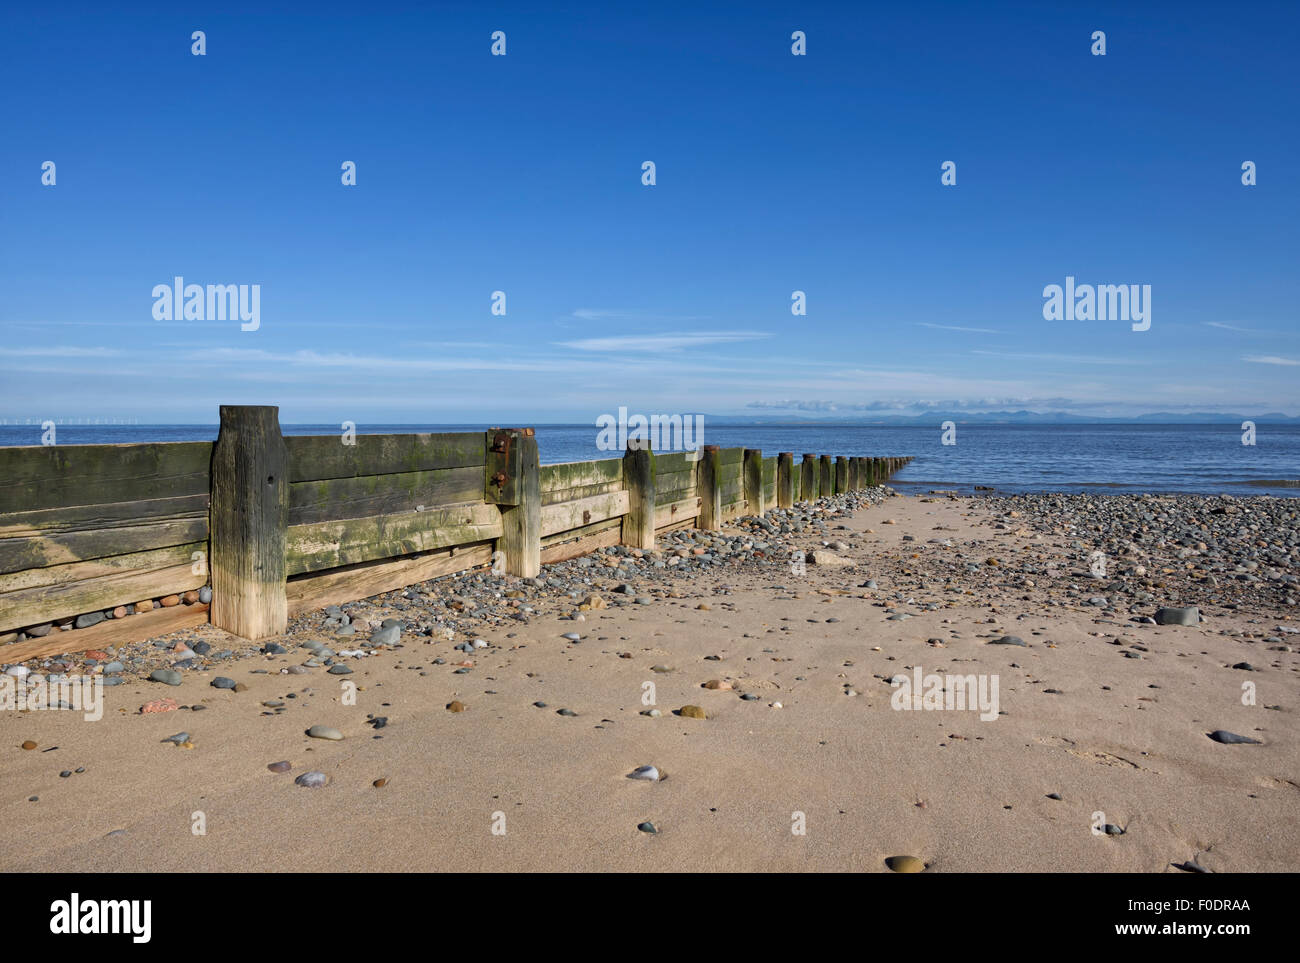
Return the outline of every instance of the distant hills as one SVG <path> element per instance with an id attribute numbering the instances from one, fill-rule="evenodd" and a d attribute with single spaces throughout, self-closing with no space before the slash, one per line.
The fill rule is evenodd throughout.
<path id="1" fill-rule="evenodd" d="M 1185 413 L 1156 412 L 1132 416 L 1091 416 L 1060 412 L 1009 411 L 991 412 L 963 412 L 934 410 L 911 415 L 891 415 L 865 416 L 859 412 L 816 417 L 800 416 L 778 416 L 704 415 L 706 423 L 741 425 L 936 426 L 944 421 L 952 421 L 958 424 L 1014 424 L 1037 425 L 1064 424 L 1239 424 L 1248 420 L 1257 424 L 1300 424 L 1300 418 L 1277 412 L 1257 414 L 1211 413 L 1207 412 Z"/>

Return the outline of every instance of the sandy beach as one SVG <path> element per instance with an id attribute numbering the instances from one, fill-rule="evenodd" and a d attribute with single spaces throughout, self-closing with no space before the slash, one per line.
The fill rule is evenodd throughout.
<path id="1" fill-rule="evenodd" d="M 929 872 L 1003 871 L 1166 872 L 1272 872 L 1300 870 L 1300 752 L 1295 711 L 1300 662 L 1292 583 L 1206 575 L 1210 548 L 1131 542 L 1132 532 L 1069 530 L 1064 513 L 1035 513 L 1031 501 L 929 494 L 909 498 L 882 491 L 827 500 L 785 534 L 742 519 L 717 533 L 663 537 L 655 554 L 616 549 L 546 568 L 535 583 L 478 572 L 340 607 L 356 633 L 339 637 L 340 618 L 320 611 L 296 620 L 268 654 L 210 627 L 104 655 L 126 660 L 125 683 L 107 688 L 100 722 L 70 711 L 0 712 L 1 869 L 8 871 L 887 871 L 888 857 L 915 856 Z M 996 678 L 998 710 L 897 708 L 892 678 L 917 672 Z M 203 648 L 177 687 L 145 680 L 179 641 Z M 1161 606 L 1200 606 L 1200 625 L 1156 625 L 1148 618 Z M 362 647 L 386 617 L 401 622 L 397 643 Z M 83 659 L 30 662 L 34 673 L 86 671 Z M 1260 744 L 1220 744 L 1207 735 L 1222 729 Z M 142 715 L 141 706 L 167 697 L 181 708 Z M 791 564 L 791 547 L 822 553 L 804 567 Z M 1268 526 L 1251 538 L 1294 542 L 1295 524 L 1280 537 Z M 326 774 L 319 789 L 294 783 L 306 771 Z M 334 727 L 342 740 L 308 737 L 310 726 Z M 628 778 L 638 766 L 656 766 L 659 781 Z M 1106 578 L 1089 569 L 1097 550 L 1111 563 Z M 684 705 L 703 708 L 705 719 L 676 714 Z M 327 644 L 332 656 L 301 648 L 304 642 Z M 213 688 L 218 676 L 240 690 Z"/>

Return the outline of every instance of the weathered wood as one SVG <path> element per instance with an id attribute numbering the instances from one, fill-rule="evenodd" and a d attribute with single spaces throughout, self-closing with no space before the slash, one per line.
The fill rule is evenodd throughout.
<path id="1" fill-rule="evenodd" d="M 553 543 L 544 545 L 541 551 L 541 561 L 545 564 L 550 564 L 581 556 L 600 548 L 619 544 L 621 537 L 620 526 L 616 524 L 605 527 L 593 526 L 588 529 L 583 529 L 577 538 L 560 540 Z"/>
<path id="2" fill-rule="evenodd" d="M 846 456 L 836 456 L 833 468 L 833 481 L 835 494 L 843 494 L 849 490 L 848 483 L 848 461 Z"/>
<path id="3" fill-rule="evenodd" d="M 293 525 L 406 512 L 482 501 L 483 487 L 482 468 L 477 465 L 459 468 L 348 477 L 290 484 L 288 524 Z"/>
<path id="4" fill-rule="evenodd" d="M 201 552 L 204 557 L 199 574 L 207 574 L 206 558 L 208 547 L 206 540 L 191 543 L 40 568 L 27 569 L 0 575 L 0 610 L 5 606 L 4 593 L 50 585 L 64 585 L 132 571 L 152 571 L 182 564 L 196 565 L 194 555 Z M 127 599 L 116 604 L 138 601 L 141 596 Z"/>
<path id="5" fill-rule="evenodd" d="M 58 533 L 46 536 L 0 539 L 0 573 L 8 573 L 178 545 L 205 539 L 208 534 L 208 521 L 200 516 L 184 519 L 148 522 L 136 526 Z"/>
<path id="6" fill-rule="evenodd" d="M 743 472 L 745 511 L 751 515 L 762 515 L 765 510 L 763 482 L 763 458 L 761 450 L 745 448 L 743 452 Z"/>
<path id="7" fill-rule="evenodd" d="M 209 622 L 209 605 L 201 603 L 156 609 L 125 618 L 110 620 L 86 629 L 67 631 L 54 631 L 46 637 L 0 646 L 0 660 L 13 663 L 62 654 L 75 654 L 94 648 L 103 648 L 156 638 L 175 632 L 190 629 Z"/>
<path id="8" fill-rule="evenodd" d="M 776 503 L 778 508 L 789 509 L 794 503 L 794 483 L 793 452 L 782 452 L 777 455 Z"/>
<path id="9" fill-rule="evenodd" d="M 210 498 L 206 490 L 202 493 L 183 496 L 48 509 L 0 515 L 0 539 L 55 535 L 60 533 L 136 526 L 148 522 L 202 518 L 206 526 Z"/>
<path id="10" fill-rule="evenodd" d="M 440 577 L 465 571 L 492 563 L 493 541 L 483 541 L 400 558 L 368 562 L 290 579 L 286 587 L 289 614 L 294 616 L 332 604 L 340 604 L 370 597 Z"/>
<path id="11" fill-rule="evenodd" d="M 520 459 L 517 478 L 517 504 L 499 509 L 502 531 L 499 542 L 499 550 L 505 554 L 505 567 L 508 574 L 524 577 L 536 577 L 541 569 L 540 549 L 541 525 L 540 471 L 537 438 L 531 434 L 516 433 L 511 445 L 517 446 Z"/>
<path id="12" fill-rule="evenodd" d="M 284 439 L 290 458 L 289 482 L 300 482 L 360 476 L 437 470 L 486 465 L 485 436 L 480 432 L 457 433 L 357 434 L 353 439 L 356 444 L 346 445 L 342 435 L 308 436 L 289 436 Z"/>
<path id="13" fill-rule="evenodd" d="M 624 459 L 604 459 L 544 465 L 540 466 L 539 481 L 540 490 L 544 494 L 589 486 L 622 482 L 624 474 Z"/>
<path id="14" fill-rule="evenodd" d="M 656 506 L 655 513 L 655 527 L 658 532 L 667 526 L 676 525 L 684 521 L 694 522 L 699 516 L 702 500 L 699 496 L 691 496 L 675 502 Z"/>
<path id="15" fill-rule="evenodd" d="M 655 510 L 656 498 L 655 453 L 647 447 L 643 448 L 630 446 L 622 459 L 622 478 L 628 501 L 627 513 L 622 520 L 621 533 L 622 544 L 645 550 L 653 549 L 655 544 Z"/>
<path id="16" fill-rule="evenodd" d="M 479 502 L 424 511 L 323 522 L 289 527 L 286 536 L 287 573 L 292 575 L 429 551 L 501 537 L 503 533 L 502 513 L 497 507 Z"/>
<path id="17" fill-rule="evenodd" d="M 212 444 L 207 442 L 0 447 L 0 515 L 69 507 L 204 494 L 208 491 Z"/>
<path id="18" fill-rule="evenodd" d="M 527 459 L 527 449 L 517 444 L 518 439 L 534 438 L 534 429 L 525 427 L 509 429 L 493 428 L 485 434 L 485 456 L 483 501 L 502 506 L 514 506 L 520 504 L 523 497 L 522 484 L 523 467 Z"/>
<path id="19" fill-rule="evenodd" d="M 853 457 L 848 457 L 846 465 L 846 491 L 856 491 L 858 487 L 858 463 L 857 459 Z"/>
<path id="20" fill-rule="evenodd" d="M 616 492 L 625 490 L 623 481 L 617 481 L 546 492 L 541 493 L 541 503 L 543 507 L 584 498 Z"/>
<path id="21" fill-rule="evenodd" d="M 700 499 L 698 526 L 703 530 L 719 530 L 722 519 L 722 513 L 720 483 L 720 449 L 714 445 L 706 445 L 702 448 L 697 477 L 697 493 Z"/>
<path id="22" fill-rule="evenodd" d="M 192 563 L 187 559 L 183 563 L 151 570 L 127 569 L 111 574 L 71 583 L 41 585 L 5 593 L 0 599 L 0 632 L 47 622 L 60 618 L 113 608 L 118 605 L 184 592 L 201 587 L 207 582 L 206 573 L 197 575 L 192 572 Z"/>
<path id="23" fill-rule="evenodd" d="M 629 508 L 629 497 L 625 490 L 541 507 L 541 537 L 582 527 L 595 522 L 626 515 Z"/>
<path id="24" fill-rule="evenodd" d="M 745 450 L 743 447 L 732 447 L 728 448 L 718 448 L 719 454 L 718 460 L 720 465 L 725 466 L 739 466 L 742 464 Z"/>
<path id="25" fill-rule="evenodd" d="M 824 454 L 818 458 L 818 488 L 819 498 L 834 494 L 833 469 L 833 462 L 830 455 Z"/>
<path id="26" fill-rule="evenodd" d="M 278 424 L 278 408 L 270 406 L 220 406 L 220 434 L 213 450 L 210 536 L 211 544 L 210 566 L 213 595 L 211 621 L 217 627 L 244 638 L 255 640 L 284 632 L 287 628 L 286 579 L 286 533 L 289 499 L 289 456 Z"/>
<path id="27" fill-rule="evenodd" d="M 697 474 L 694 470 L 668 473 L 660 473 L 656 455 L 656 463 L 655 486 L 657 503 L 663 504 L 679 500 L 689 494 L 695 494 L 697 487 Z"/>
<path id="28" fill-rule="evenodd" d="M 818 497 L 818 482 L 817 459 L 816 454 L 804 453 L 800 464 L 801 478 L 800 499 L 804 501 L 810 501 Z"/>

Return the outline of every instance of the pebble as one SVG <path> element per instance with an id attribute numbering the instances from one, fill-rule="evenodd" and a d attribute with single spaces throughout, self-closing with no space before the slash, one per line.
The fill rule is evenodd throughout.
<path id="1" fill-rule="evenodd" d="M 151 673 L 149 678 L 157 682 L 171 686 L 179 686 L 182 681 L 182 677 L 180 673 L 173 670 L 165 669 L 156 669 Z"/>
<path id="2" fill-rule="evenodd" d="M 25 750 L 33 750 L 37 748 L 37 743 L 33 741 L 29 740 L 23 742 L 21 748 Z"/>
<path id="3" fill-rule="evenodd" d="M 290 771 L 291 767 L 291 763 L 288 761 L 278 761 L 267 765 L 267 769 L 271 772 L 276 773 L 284 773 Z"/>
<path id="4" fill-rule="evenodd" d="M 659 781 L 661 777 L 658 769 L 652 765 L 647 765 L 643 766 L 639 766 L 630 773 L 627 778 L 636 780 L 653 781 Z"/>
<path id="5" fill-rule="evenodd" d="M 1250 737 L 1244 736 L 1222 729 L 1208 733 L 1208 737 L 1214 741 L 1223 744 L 1245 744 L 1262 745 L 1261 741 Z"/>
<path id="6" fill-rule="evenodd" d="M 394 645 L 399 641 L 401 630 L 400 625 L 396 624 L 390 624 L 372 632 L 370 636 L 370 641 L 372 645 Z"/>
<path id="7" fill-rule="evenodd" d="M 314 725 L 308 730 L 307 735 L 314 738 L 336 741 L 342 740 L 343 736 L 339 730 L 332 727 L 320 725 Z"/>
<path id="8" fill-rule="evenodd" d="M 1156 623 L 1162 625 L 1173 625 L 1194 626 L 1200 623 L 1199 607 L 1171 608 L 1162 607 L 1157 610 L 1155 617 Z"/>
<path id="9" fill-rule="evenodd" d="M 213 688 L 223 689 L 234 689 L 236 685 L 235 680 L 225 677 L 215 677 L 210 684 Z"/>
<path id="10" fill-rule="evenodd" d="M 988 644 L 995 645 L 1009 645 L 1027 647 L 1026 643 L 1019 637 L 1007 635 L 990 641 Z"/>
<path id="11" fill-rule="evenodd" d="M 679 715 L 682 717 L 697 719 L 706 719 L 707 717 L 705 710 L 699 706 L 689 704 L 679 708 Z"/>
<path id="12" fill-rule="evenodd" d="M 649 834 L 657 834 L 658 831 L 652 822 L 647 821 L 639 823 L 637 827 L 639 831 Z"/>
<path id="13" fill-rule="evenodd" d="M 445 708 L 449 711 L 455 713 L 464 712 L 467 708 L 463 703 L 458 700 L 454 700 L 447 704 Z"/>
<path id="14" fill-rule="evenodd" d="M 334 664 L 327 670 L 329 674 L 340 675 L 351 674 L 353 670 L 348 666 L 341 664 Z"/>
<path id="15" fill-rule="evenodd" d="M 161 742 L 168 742 L 180 745 L 179 744 L 190 741 L 190 734 L 187 732 L 180 732 L 166 738 Z"/>
<path id="16" fill-rule="evenodd" d="M 312 788 L 317 788 L 325 786 L 328 780 L 326 774 L 320 771 L 309 771 L 301 774 L 295 780 L 295 784 L 303 787 Z"/>

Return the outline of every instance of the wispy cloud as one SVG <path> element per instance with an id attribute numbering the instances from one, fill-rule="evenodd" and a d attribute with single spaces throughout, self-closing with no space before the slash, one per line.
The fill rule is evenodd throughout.
<path id="1" fill-rule="evenodd" d="M 970 353 L 986 356 L 1002 358 L 1007 360 L 1038 361 L 1056 363 L 1102 365 L 1147 365 L 1148 361 L 1140 359 L 1068 354 L 1036 353 L 1020 353 L 1000 352 L 975 349 Z"/>
<path id="2" fill-rule="evenodd" d="M 1279 356 L 1268 356 L 1248 355 L 1243 357 L 1241 360 L 1252 363 L 1285 366 L 1300 366 L 1300 360 L 1281 357 Z"/>
<path id="3" fill-rule="evenodd" d="M 595 309 L 581 308 L 572 312 L 572 317 L 579 320 L 593 322 L 690 322 L 708 320 L 708 316 L 678 315 L 669 315 L 619 309 Z"/>
<path id="4" fill-rule="evenodd" d="M 629 335 L 582 339 L 574 341 L 558 342 L 560 346 L 576 350 L 599 352 L 670 352 L 692 347 L 757 340 L 771 337 L 769 333 L 753 331 L 717 331 L 713 332 L 678 332 L 655 335 Z"/>
<path id="5" fill-rule="evenodd" d="M 116 357 L 122 355 L 122 350 L 104 347 L 44 346 L 22 348 L 0 347 L 0 355 L 12 357 L 61 357 L 66 358 L 89 357 Z"/>
<path id="6" fill-rule="evenodd" d="M 934 329 L 966 333 L 989 334 L 998 334 L 1002 332 L 993 329 L 969 327 L 946 325 L 922 322 L 917 322 L 918 326 Z"/>

